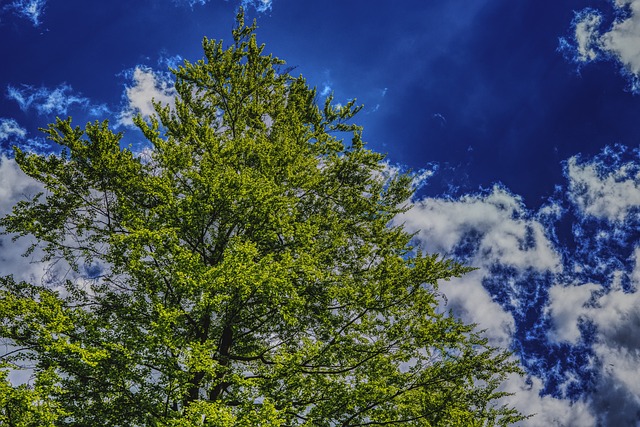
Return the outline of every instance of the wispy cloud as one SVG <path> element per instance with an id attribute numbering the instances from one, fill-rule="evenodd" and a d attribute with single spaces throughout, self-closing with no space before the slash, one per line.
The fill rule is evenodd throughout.
<path id="1" fill-rule="evenodd" d="M 158 102 L 164 105 L 173 105 L 176 92 L 173 86 L 173 80 L 171 74 L 164 72 L 155 71 L 150 68 L 143 66 L 138 66 L 128 73 L 132 82 L 131 86 L 126 87 L 124 95 L 125 101 L 125 105 L 119 116 L 119 123 L 126 126 L 133 126 L 133 119 L 138 113 L 146 118 L 155 114 L 155 110 L 153 106 L 153 101 Z"/>
<path id="2" fill-rule="evenodd" d="M 46 4 L 46 0 L 14 0 L 5 7 L 6 10 L 11 10 L 17 15 L 30 21 L 36 28 L 41 24 L 41 20 Z"/>
<path id="3" fill-rule="evenodd" d="M 242 0 L 242 6 L 246 8 L 250 6 L 254 7 L 258 12 L 265 12 L 272 9 L 272 0 Z"/>
<path id="4" fill-rule="evenodd" d="M 26 135 L 26 130 L 21 127 L 14 119 L 8 118 L 0 118 L 0 142 L 12 139 L 23 139 Z"/>
<path id="5" fill-rule="evenodd" d="M 600 30 L 605 17 L 603 12 L 590 8 L 577 12 L 571 26 L 572 34 L 568 37 L 560 38 L 560 50 L 568 54 L 569 58 L 579 64 L 584 64 L 592 61 L 613 59 L 620 64 L 622 73 L 628 77 L 631 91 L 635 93 L 640 93 L 640 0 L 616 0 L 612 2 L 616 11 L 613 21 L 605 32 Z"/>
<path id="6" fill-rule="evenodd" d="M 17 102 L 21 110 L 26 112 L 30 110 L 34 110 L 41 115 L 67 115 L 72 107 L 76 107 L 88 111 L 89 114 L 97 116 L 108 112 L 108 108 L 102 104 L 94 104 L 87 98 L 74 92 L 71 86 L 67 84 L 62 84 L 55 88 L 39 87 L 39 88 L 29 85 L 14 86 L 10 85 L 7 88 L 7 97 Z"/>
<path id="7" fill-rule="evenodd" d="M 173 69 L 178 68 L 178 66 L 182 65 L 184 58 L 179 54 L 171 56 L 167 55 L 168 54 L 163 53 L 158 60 L 158 66 L 163 67 L 165 70 L 170 68 Z"/>
<path id="8" fill-rule="evenodd" d="M 240 0 L 240 5 L 245 8 L 253 7 L 257 11 L 262 13 L 268 11 L 272 9 L 272 0 Z M 198 5 L 203 5 L 207 4 L 211 0 L 173 0 L 174 3 L 178 5 L 182 4 L 187 5 L 191 7 Z"/>
<path id="9" fill-rule="evenodd" d="M 575 23 L 575 30 L 574 34 L 576 43 L 577 55 L 576 60 L 583 62 L 594 61 L 598 56 L 597 48 L 598 42 L 598 29 L 602 21 L 602 15 L 595 10 L 587 9 L 577 16 Z"/>

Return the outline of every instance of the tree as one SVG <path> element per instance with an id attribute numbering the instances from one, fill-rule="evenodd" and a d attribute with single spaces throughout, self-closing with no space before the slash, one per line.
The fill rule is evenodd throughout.
<path id="1" fill-rule="evenodd" d="M 507 425 L 523 418 L 515 409 L 495 404 L 504 395 L 498 387 L 508 374 L 521 372 L 507 352 L 490 347 L 482 336 L 443 310 L 436 284 L 470 270 L 450 260 L 423 253 L 411 246 L 411 235 L 391 221 L 407 208 L 412 192 L 410 175 L 386 173 L 382 155 L 366 149 L 359 127 L 350 122 L 359 109 L 353 102 L 337 107 L 330 97 L 319 107 L 315 90 L 283 68 L 284 62 L 263 52 L 255 37 L 255 23 L 247 27 L 240 12 L 231 47 L 204 38 L 205 59 L 175 69 L 175 106 L 156 105 L 157 117 L 134 120 L 151 145 L 144 155 L 119 146 L 123 134 L 113 132 L 106 121 L 73 128 L 71 119 L 58 120 L 43 131 L 62 148 L 60 153 L 47 156 L 15 150 L 15 160 L 26 174 L 44 184 L 45 192 L 19 202 L 0 224 L 17 238 L 31 235 L 45 262 L 67 263 L 73 273 L 44 283 L 26 283 L 3 277 L 0 288 L 0 336 L 13 347 L 3 359 L 17 370 L 26 364 L 32 368 L 37 387 L 2 385 L 9 395 L 22 396 L 21 410 L 60 426 L 270 426 L 455 425 L 474 426 Z M 10 405 L 0 398 L 0 415 L 6 415 Z M 351 135 L 349 145 L 339 138 Z"/>

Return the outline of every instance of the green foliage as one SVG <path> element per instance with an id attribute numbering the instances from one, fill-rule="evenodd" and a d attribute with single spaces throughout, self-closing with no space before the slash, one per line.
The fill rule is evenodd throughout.
<path id="1" fill-rule="evenodd" d="M 75 426 L 353 426 L 364 425 L 473 426 L 508 425 L 523 418 L 515 410 L 495 404 L 504 377 L 520 371 L 506 352 L 493 348 L 469 326 L 441 311 L 437 282 L 464 274 L 468 269 L 449 260 L 423 253 L 410 246 L 411 235 L 390 222 L 405 209 L 412 192 L 410 175 L 386 176 L 383 156 L 365 148 L 359 127 L 349 121 L 359 109 L 354 102 L 335 107 L 330 98 L 319 108 L 315 91 L 300 77 L 292 77 L 277 58 L 266 55 L 240 13 L 231 46 L 204 39 L 205 60 L 184 64 L 175 71 L 177 94 L 174 107 L 156 105 L 157 117 L 134 121 L 151 144 L 144 156 L 120 147 L 121 134 L 112 132 L 107 122 L 88 123 L 83 130 L 60 118 L 44 132 L 64 149 L 57 155 L 43 156 L 16 150 L 16 160 L 24 172 L 44 184 L 46 191 L 20 203 L 0 223 L 8 233 L 35 238 L 35 246 L 44 250 L 44 261 L 68 262 L 74 272 L 67 281 L 53 280 L 43 284 L 18 283 L 6 276 L 0 286 L 0 335 L 16 349 L 2 358 L 9 363 L 27 363 L 34 368 L 35 386 L 12 386 L 5 378 L 0 385 L 0 424 Z M 88 264 L 100 269 L 97 278 L 85 274 Z M 350 134 L 350 144 L 340 138 Z"/>

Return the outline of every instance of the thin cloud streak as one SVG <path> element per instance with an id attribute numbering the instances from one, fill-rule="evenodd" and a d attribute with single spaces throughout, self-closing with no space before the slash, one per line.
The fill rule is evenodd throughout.
<path id="1" fill-rule="evenodd" d="M 26 130 L 19 125 L 14 119 L 10 118 L 0 118 L 0 142 L 9 140 L 22 139 L 26 136 Z"/>
<path id="2" fill-rule="evenodd" d="M 258 12 L 262 13 L 268 11 L 272 10 L 272 0 L 241 0 L 240 5 L 246 9 L 252 7 Z M 174 4 L 178 5 L 182 4 L 187 5 L 192 8 L 197 5 L 204 6 L 212 0 L 173 0 Z"/>
<path id="3" fill-rule="evenodd" d="M 33 86 L 24 84 L 20 86 L 7 85 L 7 98 L 15 101 L 23 112 L 27 112 L 33 110 L 40 115 L 68 115 L 71 108 L 78 108 L 88 111 L 89 115 L 97 116 L 108 113 L 109 109 L 103 104 L 93 104 L 90 99 L 76 93 L 70 85 L 64 83 L 54 88 L 42 87 L 37 88 Z"/>

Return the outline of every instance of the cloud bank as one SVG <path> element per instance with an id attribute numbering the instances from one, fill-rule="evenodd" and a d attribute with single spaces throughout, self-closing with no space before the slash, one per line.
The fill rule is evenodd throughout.
<path id="1" fill-rule="evenodd" d="M 505 400 L 525 413 L 537 413 L 535 417 L 518 424 L 526 427 L 548 426 L 636 425 L 640 420 L 640 374 L 637 369 L 640 364 L 640 291 L 640 214 L 640 151 L 613 145 L 589 160 L 576 155 L 564 162 L 565 178 L 556 195 L 538 210 L 529 209 L 521 197 L 500 186 L 459 197 L 430 197 L 414 201 L 412 209 L 396 220 L 415 234 L 415 243 L 426 250 L 458 259 L 479 269 L 461 278 L 442 283 L 440 289 L 448 300 L 447 309 L 485 330 L 492 344 L 512 348 L 527 372 L 527 378 L 510 377 L 503 389 L 517 394 Z"/>

